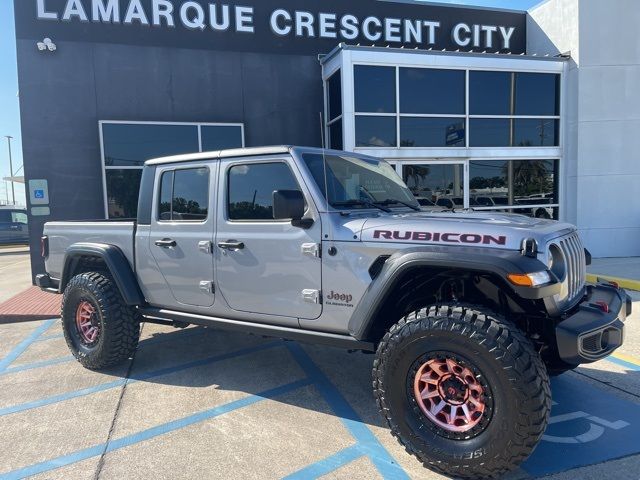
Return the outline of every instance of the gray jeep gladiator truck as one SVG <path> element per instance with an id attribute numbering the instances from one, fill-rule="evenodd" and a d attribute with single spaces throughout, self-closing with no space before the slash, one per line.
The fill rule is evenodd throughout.
<path id="1" fill-rule="evenodd" d="M 546 429 L 551 405 L 549 376 L 604 358 L 623 343 L 624 321 L 631 311 L 630 297 L 614 283 L 585 284 L 585 270 L 590 258 L 572 225 L 517 215 L 463 211 L 422 211 L 414 196 L 387 162 L 353 153 L 297 147 L 270 147 L 195 154 L 147 161 L 142 174 L 137 219 L 130 221 L 47 222 L 41 244 L 47 270 L 35 280 L 42 289 L 63 294 L 62 321 L 67 344 L 80 363 L 89 369 L 102 369 L 131 358 L 138 344 L 141 321 L 182 327 L 193 324 L 373 352 L 373 389 L 378 407 L 394 436 L 429 469 L 460 478 L 496 477 L 514 468 L 530 455 Z"/>

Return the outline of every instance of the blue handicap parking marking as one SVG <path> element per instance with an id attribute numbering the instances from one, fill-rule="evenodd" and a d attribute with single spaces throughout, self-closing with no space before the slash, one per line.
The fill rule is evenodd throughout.
<path id="1" fill-rule="evenodd" d="M 640 442 L 638 442 L 638 429 L 640 425 L 640 409 L 638 404 L 622 399 L 604 390 L 568 375 L 552 380 L 552 389 L 554 401 L 550 422 L 542 440 L 532 456 L 521 467 L 532 476 L 541 476 L 599 463 L 640 453 Z"/>

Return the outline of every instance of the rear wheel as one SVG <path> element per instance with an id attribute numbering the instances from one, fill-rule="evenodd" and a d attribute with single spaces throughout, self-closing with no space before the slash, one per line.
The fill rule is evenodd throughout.
<path id="1" fill-rule="evenodd" d="M 408 315 L 391 328 L 379 346 L 373 370 L 374 390 L 378 405 L 392 432 L 411 454 L 419 458 L 426 467 L 447 475 L 462 478 L 485 478 L 498 476 L 515 468 L 532 453 L 547 425 L 551 401 L 548 376 L 542 361 L 529 342 L 516 327 L 498 316 L 479 307 L 442 306 L 423 309 Z"/>
<path id="2" fill-rule="evenodd" d="M 65 339 L 74 357 L 84 366 L 91 369 L 101 369 L 116 365 L 130 358 L 134 353 L 138 343 L 140 327 L 140 318 L 135 309 L 127 305 L 110 277 L 102 273 L 90 272 L 73 277 L 65 289 L 62 306 L 62 322 Z"/>

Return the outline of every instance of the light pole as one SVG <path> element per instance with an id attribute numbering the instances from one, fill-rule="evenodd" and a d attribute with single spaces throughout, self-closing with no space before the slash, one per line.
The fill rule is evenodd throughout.
<path id="1" fill-rule="evenodd" d="M 12 155 L 11 148 L 11 141 L 13 137 L 9 135 L 4 136 L 7 138 L 9 155 L 10 170 L 10 174 L 11 180 L 10 179 L 12 194 L 12 202 L 15 207 L 15 189 L 13 179 Z"/>

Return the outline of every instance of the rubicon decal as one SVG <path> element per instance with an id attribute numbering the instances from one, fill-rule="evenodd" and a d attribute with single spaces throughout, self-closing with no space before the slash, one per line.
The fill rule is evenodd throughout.
<path id="1" fill-rule="evenodd" d="M 377 230 L 374 233 L 374 239 L 394 240 L 403 241 L 432 242 L 452 243 L 493 245 L 506 245 L 507 241 L 507 236 L 496 236 L 471 233 L 448 233 L 432 232 L 410 231 L 399 231 Z"/>

